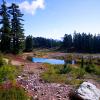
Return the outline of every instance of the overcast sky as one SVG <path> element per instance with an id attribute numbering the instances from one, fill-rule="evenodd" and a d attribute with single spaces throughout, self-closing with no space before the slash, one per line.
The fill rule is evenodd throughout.
<path id="1" fill-rule="evenodd" d="M 7 0 L 5 1 L 9 4 L 8 5 L 12 2 L 15 2 L 19 4 L 21 10 L 24 15 L 23 19 L 25 20 L 24 25 L 25 31 L 25 35 L 29 35 L 30 34 L 34 36 L 41 36 L 50 38 L 52 38 L 50 37 L 59 39 L 64 36 L 65 33 L 72 34 L 76 29 L 76 32 L 84 32 L 89 33 L 89 32 L 93 34 L 98 33 L 96 34 L 100 33 L 100 0 Z M 1 0 L 0 0 L 0 4 L 1 2 Z"/>

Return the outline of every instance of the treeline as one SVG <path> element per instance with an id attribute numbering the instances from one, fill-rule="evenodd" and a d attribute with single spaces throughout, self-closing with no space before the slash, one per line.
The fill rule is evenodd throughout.
<path id="1" fill-rule="evenodd" d="M 75 31 L 74 35 L 69 34 L 65 34 L 63 39 L 61 42 L 60 40 L 48 39 L 41 37 L 37 37 L 27 36 L 25 40 L 25 51 L 32 51 L 34 47 L 35 48 L 51 48 L 58 47 L 60 51 L 61 50 L 67 52 L 71 52 L 86 53 L 100 53 L 100 35 L 95 35 L 83 33 L 76 33 Z"/>
<path id="2" fill-rule="evenodd" d="M 7 8 L 6 3 L 4 0 L 2 5 L 0 5 L 0 51 L 6 53 L 12 53 L 17 54 L 22 51 L 23 51 L 24 46 L 23 41 L 24 43 L 24 35 L 23 30 L 24 32 L 22 21 L 23 21 L 22 16 L 23 18 L 23 14 L 20 12 L 19 7 L 19 6 L 14 3 L 10 4 L 12 5 L 8 7 Z"/>
<path id="3" fill-rule="evenodd" d="M 25 42 L 25 51 L 32 51 L 34 47 L 35 48 L 49 48 L 60 47 L 62 43 L 63 42 L 59 40 L 49 39 L 41 37 L 37 37 L 27 36 Z"/>
<path id="4" fill-rule="evenodd" d="M 65 49 L 67 52 L 75 52 L 90 53 L 100 53 L 100 35 L 95 35 L 83 33 L 77 33 L 75 32 L 73 36 L 70 34 L 65 34 L 63 40 L 61 48 Z"/>
<path id="5" fill-rule="evenodd" d="M 33 47 L 39 47 L 48 48 L 57 47 L 61 45 L 61 41 L 60 40 L 48 39 L 41 37 L 33 37 Z"/>

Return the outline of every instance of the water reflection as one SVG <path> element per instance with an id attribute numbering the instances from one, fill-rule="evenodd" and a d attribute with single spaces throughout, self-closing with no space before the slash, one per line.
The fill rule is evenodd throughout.
<path id="1" fill-rule="evenodd" d="M 75 60 L 64 60 L 64 64 L 75 64 Z"/>

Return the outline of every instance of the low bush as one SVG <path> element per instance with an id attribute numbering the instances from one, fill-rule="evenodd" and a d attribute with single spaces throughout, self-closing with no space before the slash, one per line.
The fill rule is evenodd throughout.
<path id="1" fill-rule="evenodd" d="M 50 82 L 63 83 L 66 81 L 66 75 L 62 74 L 63 75 L 59 74 L 60 72 L 60 68 L 61 70 L 62 65 L 54 65 L 46 64 L 47 69 L 48 67 L 47 71 L 42 73 L 41 75 L 42 79 L 46 82 Z"/>
<path id="2" fill-rule="evenodd" d="M 85 71 L 89 73 L 93 73 L 95 70 L 95 66 L 92 64 L 87 64 L 85 67 Z"/>
<path id="3" fill-rule="evenodd" d="M 44 81 L 47 82 L 52 83 L 50 82 L 57 83 L 64 83 L 66 80 L 66 76 L 64 75 L 54 74 L 46 73 L 42 73 L 41 76 Z"/>
<path id="4" fill-rule="evenodd" d="M 73 68 L 71 72 L 70 73 L 72 76 L 73 77 L 78 79 L 83 78 L 84 78 L 85 73 L 86 73 L 84 69 L 80 68 Z"/>
<path id="5" fill-rule="evenodd" d="M 62 69 L 60 70 L 60 74 L 65 74 L 69 73 L 72 69 L 69 65 L 64 65 Z"/>
<path id="6" fill-rule="evenodd" d="M 23 88 L 17 86 L 13 86 L 9 88 L 5 88 L 1 86 L 0 91 L 0 100 L 31 100 L 27 98 L 30 98 L 28 97 L 26 92 L 25 92 Z"/>
<path id="7" fill-rule="evenodd" d="M 54 65 L 46 64 L 47 71 L 43 72 L 41 75 L 42 79 L 46 82 L 53 82 L 62 83 L 75 84 L 79 84 L 83 81 L 80 80 L 81 77 L 82 79 L 85 73 L 84 69 L 78 68 L 73 68 L 69 65 Z"/>
<path id="8" fill-rule="evenodd" d="M 1 83 L 8 80 L 14 80 L 17 75 L 18 72 L 17 71 L 16 67 L 11 65 L 2 65 L 4 66 L 0 67 L 0 83 Z"/>
<path id="9" fill-rule="evenodd" d="M 96 75 L 100 75 L 100 66 L 96 66 L 95 64 L 95 66 L 94 70 L 95 68 L 94 72 Z"/>
<path id="10" fill-rule="evenodd" d="M 76 67 L 69 65 L 71 64 L 67 65 L 56 65 L 44 64 L 46 69 L 46 71 L 41 74 L 41 78 L 46 82 L 51 82 L 64 83 L 72 85 L 76 85 L 77 86 L 82 83 L 85 78 L 86 78 L 87 74 L 92 75 L 92 74 L 96 75 L 100 75 L 100 70 L 99 66 L 94 66 L 94 65 L 92 66 L 84 65 L 84 67 Z"/>

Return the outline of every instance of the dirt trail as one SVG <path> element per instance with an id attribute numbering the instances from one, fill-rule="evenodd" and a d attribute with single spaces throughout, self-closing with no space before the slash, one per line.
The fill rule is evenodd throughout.
<path id="1" fill-rule="evenodd" d="M 22 71 L 21 77 L 20 75 L 18 79 L 17 79 L 20 84 L 27 90 L 30 92 L 33 97 L 33 99 L 44 100 L 69 100 L 68 96 L 69 92 L 72 88 L 72 87 L 67 85 L 54 83 L 45 83 L 40 77 L 40 73 L 44 71 L 46 69 L 44 69 L 42 64 L 34 63 L 25 63 L 25 67 L 23 73 Z"/>

